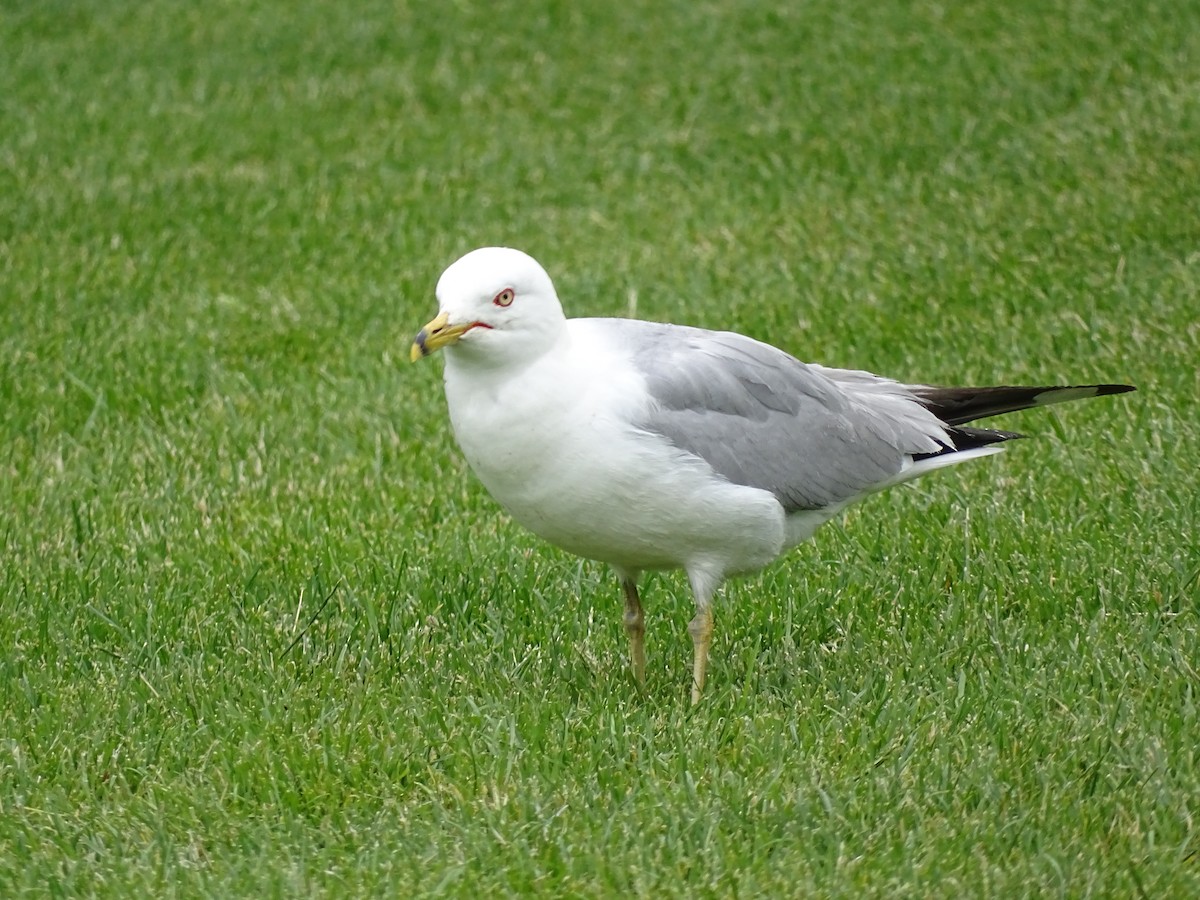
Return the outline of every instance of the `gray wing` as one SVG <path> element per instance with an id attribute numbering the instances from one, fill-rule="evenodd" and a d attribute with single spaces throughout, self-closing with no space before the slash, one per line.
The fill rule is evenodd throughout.
<path id="1" fill-rule="evenodd" d="M 808 366 L 778 349 L 738 334 L 627 320 L 605 320 L 632 354 L 634 365 L 644 377 L 653 402 L 637 425 L 700 457 L 731 482 L 771 491 L 788 511 L 823 508 L 852 498 L 892 480 L 914 455 L 938 453 L 952 446 L 941 423 L 914 399 L 907 386 L 866 374 Z"/>

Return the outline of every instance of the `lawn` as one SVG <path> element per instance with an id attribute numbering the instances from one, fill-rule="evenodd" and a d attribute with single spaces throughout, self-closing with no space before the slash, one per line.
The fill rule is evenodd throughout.
<path id="1" fill-rule="evenodd" d="M 562 3 L 9 0 L 0 16 L 0 896 L 485 896 L 1178 897 L 1200 895 L 1200 413 L 1200 9 L 1190 0 L 916 3 Z M 1006 417 L 995 424 L 1037 435 L 1005 453 L 870 499 L 773 567 L 724 590 L 704 703 L 688 706 L 691 599 L 680 574 L 655 575 L 646 586 L 648 677 L 644 692 L 630 678 L 616 578 L 521 532 L 476 484 L 454 446 L 440 388 L 440 360 L 409 366 L 411 336 L 433 314 L 436 276 L 462 251 L 496 242 L 528 250 L 549 268 L 570 315 L 626 315 L 743 331 L 809 360 L 935 383 L 1132 382 L 1139 393 Z"/>

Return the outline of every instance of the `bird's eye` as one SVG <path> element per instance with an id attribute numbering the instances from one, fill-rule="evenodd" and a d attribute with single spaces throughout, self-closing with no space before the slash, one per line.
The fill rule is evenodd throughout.
<path id="1" fill-rule="evenodd" d="M 497 294 L 493 300 L 493 304 L 499 307 L 507 307 L 511 305 L 515 297 L 514 289 L 506 288 Z"/>

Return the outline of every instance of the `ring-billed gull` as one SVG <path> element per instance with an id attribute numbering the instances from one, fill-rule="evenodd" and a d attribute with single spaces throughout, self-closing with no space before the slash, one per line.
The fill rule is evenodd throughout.
<path id="1" fill-rule="evenodd" d="M 1000 451 L 998 444 L 1021 435 L 963 424 L 1000 413 L 1132 390 L 1128 385 L 952 388 L 905 384 L 865 372 L 804 364 L 778 348 L 738 334 L 618 318 L 566 318 L 550 277 L 533 258 L 515 249 L 482 247 L 446 268 L 436 287 L 440 313 L 415 336 L 412 360 L 445 349 L 445 392 L 454 432 L 465 458 L 491 495 L 524 527 L 573 554 L 611 564 L 622 584 L 633 672 L 640 683 L 645 677 L 644 620 L 636 581 L 645 569 L 685 569 L 697 607 L 688 629 L 694 645 L 692 702 L 702 694 L 713 627 L 713 596 L 726 577 L 758 570 L 812 535 L 819 526 L 867 495 L 939 468 Z"/>

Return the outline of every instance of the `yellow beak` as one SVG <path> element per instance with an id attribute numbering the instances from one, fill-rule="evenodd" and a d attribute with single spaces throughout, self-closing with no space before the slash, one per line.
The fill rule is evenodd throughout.
<path id="1" fill-rule="evenodd" d="M 458 325 L 450 325 L 448 313 L 442 312 L 419 331 L 415 338 L 410 351 L 410 358 L 413 363 L 446 346 L 454 343 L 475 324 L 469 323 Z"/>

